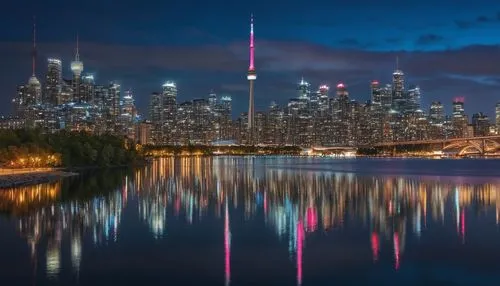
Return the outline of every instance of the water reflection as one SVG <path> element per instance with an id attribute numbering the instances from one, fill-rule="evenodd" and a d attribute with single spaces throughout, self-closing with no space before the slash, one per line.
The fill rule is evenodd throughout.
<path id="1" fill-rule="evenodd" d="M 151 236 L 158 240 L 167 239 L 168 219 L 172 217 L 184 220 L 186 224 L 201 224 L 210 215 L 215 215 L 223 225 L 224 271 L 225 284 L 229 286 L 231 279 L 231 225 L 243 223 L 230 217 L 234 210 L 244 210 L 244 220 L 256 220 L 262 215 L 266 226 L 271 228 L 279 239 L 287 242 L 289 254 L 295 267 L 297 284 L 301 285 L 303 278 L 303 253 L 307 247 L 305 242 L 312 233 L 326 233 L 342 229 L 348 224 L 369 229 L 365 245 L 371 247 L 373 263 L 378 263 L 383 251 L 391 251 L 394 270 L 404 267 L 405 244 L 409 233 L 419 238 L 428 227 L 428 220 L 434 222 L 433 227 L 453 223 L 458 237 L 466 244 L 468 217 L 493 211 L 498 225 L 500 201 L 499 185 L 488 183 L 470 185 L 453 181 L 385 176 L 357 176 L 347 173 L 334 173 L 326 171 L 300 171 L 283 167 L 294 163 L 293 159 L 215 158 L 179 158 L 154 161 L 150 166 L 129 172 L 86 177 L 74 180 L 0 191 L 1 210 L 15 215 L 19 234 L 27 240 L 35 267 L 39 267 L 36 257 L 42 252 L 46 256 L 44 269 L 47 277 L 57 279 L 63 266 L 61 254 L 68 241 L 71 266 L 74 273 L 79 273 L 84 251 L 84 240 L 89 238 L 94 246 L 118 242 L 125 209 L 130 208 L 148 228 Z M 390 241 L 393 247 L 389 250 L 380 248 L 383 241 Z"/>

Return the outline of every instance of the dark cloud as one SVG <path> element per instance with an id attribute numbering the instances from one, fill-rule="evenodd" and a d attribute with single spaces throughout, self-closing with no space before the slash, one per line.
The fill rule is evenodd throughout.
<path id="1" fill-rule="evenodd" d="M 487 23 L 492 21 L 493 19 L 486 16 L 479 16 L 478 18 L 477 16 L 476 22 L 481 23 Z"/>
<path id="2" fill-rule="evenodd" d="M 496 23 L 500 22 L 500 12 L 497 12 L 494 16 L 488 15 L 481 15 L 477 17 L 473 20 L 455 20 L 455 24 L 458 28 L 463 29 L 468 29 L 478 25 L 488 24 L 492 23 Z"/>
<path id="3" fill-rule="evenodd" d="M 455 24 L 458 28 L 463 29 L 467 29 L 472 27 L 473 25 L 473 23 L 468 21 L 460 20 L 455 20 Z"/>
<path id="4" fill-rule="evenodd" d="M 361 46 L 361 45 L 360 41 L 354 38 L 345 38 L 337 42 L 339 45 L 347 47 L 357 47 Z"/>
<path id="5" fill-rule="evenodd" d="M 443 42 L 444 38 L 442 36 L 434 34 L 425 34 L 427 35 L 422 35 L 416 40 L 415 44 L 418 46 L 422 46 L 431 45 Z"/>
<path id="6" fill-rule="evenodd" d="M 402 38 L 392 37 L 390 38 L 386 38 L 385 41 L 386 43 L 391 44 L 397 44 L 402 42 Z"/>

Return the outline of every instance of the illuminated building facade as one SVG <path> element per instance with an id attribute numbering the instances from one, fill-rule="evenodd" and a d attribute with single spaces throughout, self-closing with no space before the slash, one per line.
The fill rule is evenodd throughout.
<path id="1" fill-rule="evenodd" d="M 57 105 L 62 104 L 61 100 L 62 84 L 63 84 L 62 79 L 62 63 L 60 59 L 50 58 L 46 61 L 48 61 L 48 67 L 45 81 L 45 85 L 43 97 L 43 102 L 52 105 Z"/>

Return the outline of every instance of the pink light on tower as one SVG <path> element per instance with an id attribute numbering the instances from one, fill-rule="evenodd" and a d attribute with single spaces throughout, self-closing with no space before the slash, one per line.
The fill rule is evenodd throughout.
<path id="1" fill-rule="evenodd" d="M 250 58 L 249 71 L 255 71 L 254 60 L 254 38 L 253 17 L 253 13 L 251 16 L 250 39 L 250 47 L 249 45 L 250 51 Z"/>

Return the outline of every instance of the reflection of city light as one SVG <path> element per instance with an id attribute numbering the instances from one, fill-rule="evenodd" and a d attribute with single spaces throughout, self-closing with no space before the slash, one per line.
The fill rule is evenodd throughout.
<path id="1" fill-rule="evenodd" d="M 456 217 L 457 233 L 464 239 L 466 228 L 466 208 L 476 205 L 494 208 L 499 214 L 500 200 L 499 189 L 493 184 L 468 185 L 458 181 L 443 182 L 433 178 L 409 178 L 393 176 L 358 176 L 347 173 L 301 170 L 280 166 L 288 166 L 297 159 L 283 158 L 267 158 L 265 164 L 255 169 L 252 164 L 259 164 L 259 158 L 224 157 L 210 158 L 171 158 L 154 160 L 150 165 L 135 171 L 133 176 L 118 179 L 115 186 L 105 194 L 86 199 L 71 199 L 67 201 L 58 201 L 62 186 L 60 182 L 10 189 L 0 192 L 0 210 L 19 214 L 18 229 L 32 249 L 32 257 L 36 257 L 37 248 L 50 246 L 51 253 L 47 252 L 47 273 L 58 274 L 61 238 L 71 238 L 71 264 L 78 270 L 82 257 L 83 236 L 88 235 L 97 244 L 112 243 L 118 239 L 123 210 L 131 200 L 135 203 L 140 218 L 155 239 L 166 239 L 167 217 L 174 214 L 180 223 L 201 224 L 206 215 L 224 220 L 225 272 L 230 273 L 230 252 L 229 205 L 244 212 L 245 219 L 251 220 L 264 216 L 265 223 L 288 248 L 290 259 L 297 259 L 297 277 L 299 284 L 302 279 L 302 258 L 305 241 L 305 232 L 330 231 L 344 227 L 346 218 L 367 221 L 370 229 L 366 242 L 371 245 L 374 261 L 381 257 L 380 242 L 386 239 L 393 240 L 395 266 L 399 269 L 407 237 L 406 227 L 416 235 L 426 228 L 427 212 L 430 219 L 447 223 L 444 219 L 445 212 L 450 209 Z M 308 163 L 316 160 L 308 158 Z"/>
<path id="2" fill-rule="evenodd" d="M 58 276 L 60 269 L 60 251 L 58 246 L 52 246 L 54 247 L 50 247 L 47 251 L 46 260 L 47 258 L 46 265 L 46 269 L 47 277 L 54 278 Z"/>
<path id="3" fill-rule="evenodd" d="M 71 259 L 73 267 L 74 268 L 76 272 L 78 272 L 80 268 L 81 258 L 82 244 L 81 246 L 80 236 L 76 236 L 72 238 L 71 245 Z"/>

